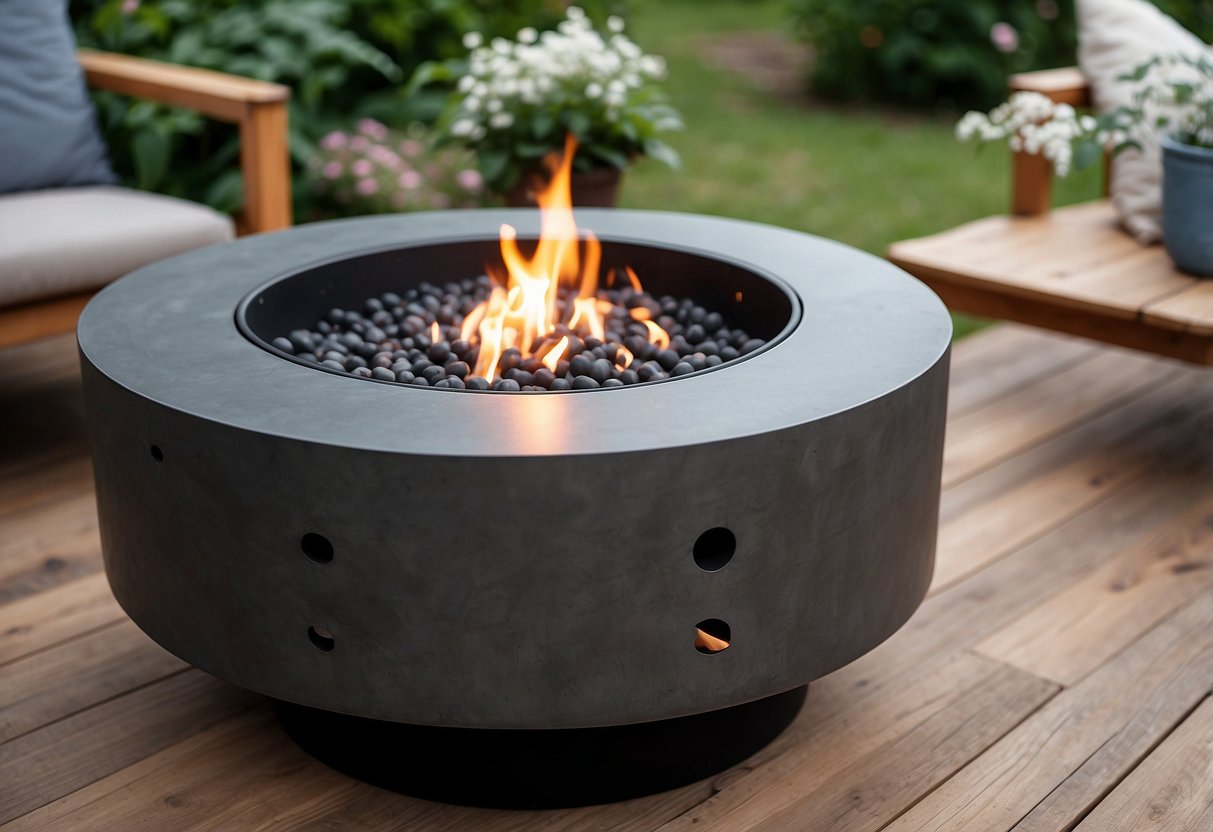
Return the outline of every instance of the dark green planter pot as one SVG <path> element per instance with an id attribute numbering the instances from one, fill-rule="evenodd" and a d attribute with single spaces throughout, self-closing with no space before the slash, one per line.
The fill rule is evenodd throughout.
<path id="1" fill-rule="evenodd" d="M 1213 150 L 1182 143 L 1171 137 L 1162 139 L 1164 176 L 1162 198 L 1164 238 L 1168 253 L 1179 269 L 1195 276 L 1207 278 L 1213 277 Z"/>

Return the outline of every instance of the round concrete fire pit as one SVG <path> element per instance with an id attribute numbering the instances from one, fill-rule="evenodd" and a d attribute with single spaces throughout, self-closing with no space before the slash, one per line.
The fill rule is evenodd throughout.
<path id="1" fill-rule="evenodd" d="M 232 683 L 296 705 L 375 720 L 466 729 L 569 729 L 629 725 L 717 711 L 789 692 L 857 658 L 892 634 L 914 611 L 927 589 L 934 557 L 950 336 L 949 316 L 932 292 L 891 265 L 847 247 L 790 231 L 721 219 L 652 212 L 578 211 L 578 222 L 602 237 L 604 265 L 629 263 L 655 294 L 672 290 L 719 304 L 769 343 L 735 362 L 659 383 L 551 395 L 426 389 L 326 372 L 273 351 L 271 337 L 378 291 L 480 274 L 494 256 L 499 225 L 509 221 L 524 239 L 539 231 L 536 212 L 482 210 L 316 224 L 201 250 L 136 272 L 99 293 L 78 325 L 106 567 L 116 597 L 141 628 L 174 654 Z"/>

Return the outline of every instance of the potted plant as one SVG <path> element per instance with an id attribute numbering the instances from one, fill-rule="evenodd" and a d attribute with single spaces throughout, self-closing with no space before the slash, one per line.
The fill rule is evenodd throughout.
<path id="1" fill-rule="evenodd" d="M 1067 104 L 1056 104 L 1040 93 L 1020 92 L 989 113 L 969 112 L 958 122 L 956 130 L 959 140 L 1009 140 L 1012 150 L 1044 155 L 1062 177 L 1073 167 L 1083 168 L 1099 160 L 1108 146 L 1116 153 L 1150 142 L 1161 145 L 1163 170 L 1162 217 L 1164 243 L 1177 268 L 1199 277 L 1213 277 L 1213 58 L 1192 56 L 1156 56 L 1119 80 L 1135 85 L 1131 104 L 1096 118 L 1079 114 Z"/>
<path id="2" fill-rule="evenodd" d="M 436 128 L 440 141 L 465 146 L 474 152 L 486 186 L 514 205 L 533 204 L 530 195 L 544 179 L 543 158 L 562 150 L 567 134 L 575 136 L 580 149 L 574 162 L 572 189 L 575 205 L 614 205 L 621 174 L 638 156 L 650 156 L 676 166 L 677 155 L 658 135 L 682 127 L 679 115 L 666 101 L 660 86 L 666 70 L 662 58 L 645 54 L 625 33 L 621 18 L 609 17 L 606 35 L 598 31 L 583 10 L 573 5 L 554 31 L 521 30 L 514 41 L 496 37 L 486 45 L 476 32 L 465 36 L 468 57 L 421 66 L 409 86 L 414 90 L 438 80 L 454 84 Z"/>

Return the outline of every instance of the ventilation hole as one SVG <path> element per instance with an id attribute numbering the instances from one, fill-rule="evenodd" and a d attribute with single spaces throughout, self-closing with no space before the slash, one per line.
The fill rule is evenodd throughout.
<path id="1" fill-rule="evenodd" d="M 302 537 L 300 543 L 301 549 L 307 558 L 317 564 L 328 564 L 333 560 L 334 550 L 330 541 L 322 535 L 308 532 Z"/>
<path id="2" fill-rule="evenodd" d="M 728 528 L 716 527 L 702 533 L 694 544 L 693 555 L 696 565 L 704 571 L 712 572 L 720 570 L 730 562 L 736 550 L 736 539 L 734 535 Z"/>
<path id="3" fill-rule="evenodd" d="M 709 654 L 716 654 L 725 650 L 730 646 L 731 638 L 731 629 L 727 623 L 718 619 L 707 619 L 695 625 L 695 647 L 700 653 Z"/>
<path id="4" fill-rule="evenodd" d="M 150 453 L 152 457 L 157 463 L 161 463 L 164 458 L 163 450 L 157 445 L 150 445 Z"/>
<path id="5" fill-rule="evenodd" d="M 310 642 L 319 650 L 323 652 L 329 652 L 333 650 L 335 646 L 335 641 L 332 635 L 327 629 L 317 626 L 308 627 L 308 637 Z"/>

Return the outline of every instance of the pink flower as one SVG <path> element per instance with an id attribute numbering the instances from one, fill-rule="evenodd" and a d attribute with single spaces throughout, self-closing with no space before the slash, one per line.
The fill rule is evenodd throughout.
<path id="1" fill-rule="evenodd" d="M 473 169 L 461 170 L 456 175 L 456 180 L 458 184 L 466 190 L 472 192 L 477 192 L 483 187 L 483 180 L 481 174 L 477 171 Z"/>
<path id="2" fill-rule="evenodd" d="M 400 149 L 403 154 L 410 157 L 416 157 L 421 155 L 424 151 L 424 146 L 422 142 L 412 139 L 406 139 L 400 143 Z"/>
<path id="3" fill-rule="evenodd" d="M 999 52 L 1010 53 L 1016 51 L 1019 45 L 1019 37 L 1016 29 L 1008 23 L 999 21 L 992 26 L 990 32 L 990 38 L 992 43 Z"/>
<path id="4" fill-rule="evenodd" d="M 334 180 L 341 176 L 343 172 L 343 165 L 338 161 L 330 161 L 322 168 L 322 174 L 326 180 Z"/>
<path id="5" fill-rule="evenodd" d="M 365 196 L 369 196 L 375 194 L 379 188 L 378 182 L 370 178 L 359 179 L 356 185 L 356 189 L 359 194 Z"/>
<path id="6" fill-rule="evenodd" d="M 366 137 L 359 135 L 352 138 L 349 142 L 349 148 L 357 152 L 364 152 L 370 145 L 370 143 Z"/>
<path id="7" fill-rule="evenodd" d="M 418 187 L 422 184 L 422 177 L 416 170 L 406 170 L 400 174 L 398 181 L 401 188 L 408 189 L 414 189 Z"/>
<path id="8" fill-rule="evenodd" d="M 140 0 L 123 0 L 121 7 L 121 12 L 125 15 L 133 14 L 140 6 Z"/>
<path id="9" fill-rule="evenodd" d="M 388 131 L 386 126 L 375 119 L 365 118 L 358 121 L 356 127 L 359 132 L 378 140 L 382 141 L 387 135 Z"/>
<path id="10" fill-rule="evenodd" d="M 390 148 L 384 145 L 375 145 L 370 148 L 368 155 L 377 162 L 386 167 L 397 167 L 401 162 L 401 158 Z"/>
<path id="11" fill-rule="evenodd" d="M 345 133 L 340 131 L 333 131 L 324 136 L 321 140 L 321 147 L 326 150 L 333 151 L 344 147 L 347 142 L 347 137 Z"/>
<path id="12" fill-rule="evenodd" d="M 358 159 L 351 165 L 351 170 L 354 175 L 360 177 L 368 177 L 373 171 L 373 165 L 368 159 Z"/>
<path id="13" fill-rule="evenodd" d="M 1045 20 L 1054 20 L 1059 16 L 1060 10 L 1056 0 L 1037 0 L 1036 5 L 1036 9 L 1039 16 Z"/>

